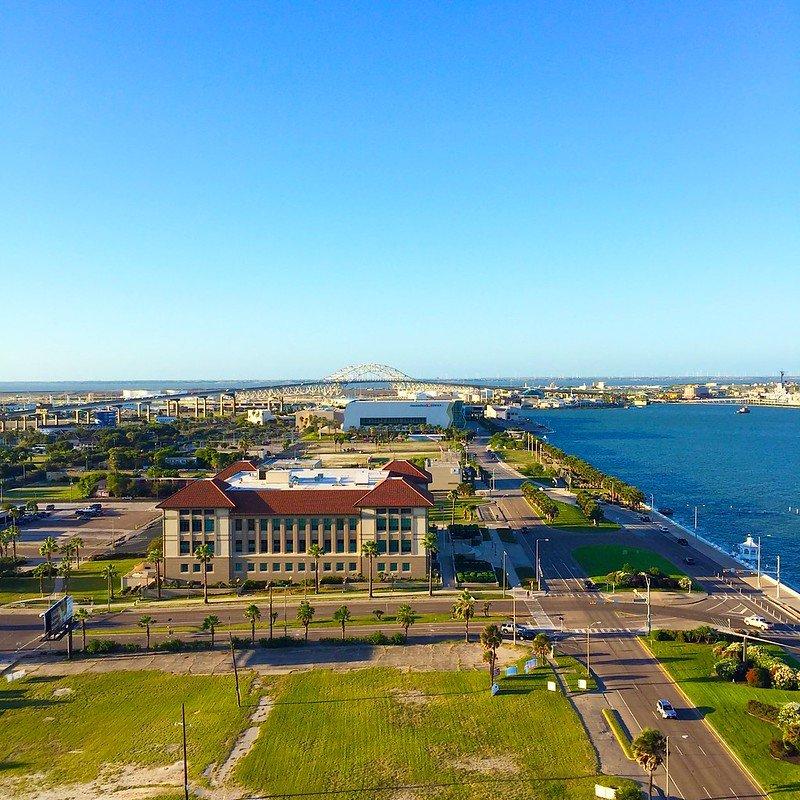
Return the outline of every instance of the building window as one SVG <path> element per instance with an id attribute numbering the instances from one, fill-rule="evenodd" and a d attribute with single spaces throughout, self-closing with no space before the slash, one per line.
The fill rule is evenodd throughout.
<path id="1" fill-rule="evenodd" d="M 356 553 L 357 551 L 357 542 L 355 539 L 351 539 L 348 543 L 348 552 L 351 553 Z"/>
<path id="2" fill-rule="evenodd" d="M 210 540 L 203 543 L 207 545 L 212 556 L 214 555 L 214 540 Z"/>
<path id="3" fill-rule="evenodd" d="M 289 572 L 293 571 L 293 563 L 291 562 L 286 562 L 284 566 L 285 566 L 285 572 Z"/>
<path id="4" fill-rule="evenodd" d="M 302 518 L 298 520 L 298 526 L 300 531 L 304 533 L 307 531 L 308 524 L 308 520 L 304 518 Z"/>
<path id="5" fill-rule="evenodd" d="M 255 564 L 248 561 L 247 566 L 247 572 L 253 572 L 255 569 Z"/>
<path id="6" fill-rule="evenodd" d="M 242 572 L 242 565 L 241 563 L 237 563 L 235 564 L 234 565 L 234 571 L 237 572 Z"/>
<path id="7" fill-rule="evenodd" d="M 192 571 L 195 572 L 200 572 L 200 564 L 198 563 L 196 563 L 192 565 Z"/>
<path id="8" fill-rule="evenodd" d="M 264 553 L 268 551 L 268 540 L 264 538 L 263 537 L 260 541 L 260 552 Z"/>
<path id="9" fill-rule="evenodd" d="M 331 570 L 331 562 L 324 562 L 323 565 L 323 571 L 328 572 L 332 571 Z"/>
<path id="10" fill-rule="evenodd" d="M 235 540 L 235 552 L 238 553 L 242 553 L 243 551 L 243 541 L 244 540 L 239 539 Z"/>
<path id="11" fill-rule="evenodd" d="M 344 562 L 336 562 L 336 572 L 340 572 L 344 571 Z"/>
<path id="12" fill-rule="evenodd" d="M 306 539 L 304 538 L 299 538 L 298 541 L 298 553 L 305 553 L 306 551 Z"/>
<path id="13" fill-rule="evenodd" d="M 204 517 L 204 532 L 209 533 L 213 533 L 215 529 L 215 521 L 214 517 Z"/>
<path id="14" fill-rule="evenodd" d="M 180 541 L 180 555 L 188 555 L 190 552 L 190 541 Z"/>
<path id="15" fill-rule="evenodd" d="M 386 566 L 385 562 L 378 562 L 377 565 L 377 571 L 380 573 L 385 571 Z"/>
<path id="16" fill-rule="evenodd" d="M 350 518 L 349 519 L 349 527 L 352 532 L 356 531 L 358 521 L 358 517 L 352 517 Z"/>
<path id="17" fill-rule="evenodd" d="M 376 528 L 378 532 L 383 532 L 387 530 L 387 521 L 385 517 L 379 516 L 376 520 Z"/>
<path id="18" fill-rule="evenodd" d="M 410 572 L 411 568 L 410 563 L 408 562 L 403 562 L 402 565 L 402 571 L 405 572 Z"/>
<path id="19" fill-rule="evenodd" d="M 255 532 L 256 528 L 256 520 L 250 517 L 247 521 L 247 528 L 248 532 Z"/>
<path id="20" fill-rule="evenodd" d="M 287 538 L 285 544 L 285 552 L 288 553 L 292 553 L 294 548 L 293 547 L 293 541 L 291 538 Z"/>
<path id="21" fill-rule="evenodd" d="M 354 572 L 357 570 L 357 562 L 349 562 L 348 567 L 349 571 Z"/>
<path id="22" fill-rule="evenodd" d="M 280 570 L 280 564 L 277 562 L 273 562 L 272 565 L 272 571 L 275 572 L 279 572 Z"/>
<path id="23" fill-rule="evenodd" d="M 181 563 L 180 566 L 180 572 L 184 573 L 188 572 L 188 564 L 186 563 Z"/>
<path id="24" fill-rule="evenodd" d="M 344 524 L 345 520 L 342 518 L 337 518 L 336 521 L 336 528 L 337 532 L 343 532 L 344 530 Z"/>
<path id="25" fill-rule="evenodd" d="M 399 530 L 400 521 L 397 516 L 389 516 L 389 529 L 391 532 L 395 532 Z"/>
<path id="26" fill-rule="evenodd" d="M 389 540 L 389 553 L 394 554 L 399 553 L 399 541 L 395 540 Z"/>
<path id="27" fill-rule="evenodd" d="M 412 552 L 412 543 L 410 539 L 405 539 L 401 541 L 401 552 L 405 554 Z"/>
<path id="28" fill-rule="evenodd" d="M 207 562 L 205 566 L 205 571 L 208 572 L 212 572 L 213 570 L 213 562 Z"/>
<path id="29" fill-rule="evenodd" d="M 297 565 L 297 570 L 303 572 L 301 571 L 305 571 L 306 567 L 306 566 L 305 562 L 299 562 Z"/>
<path id="30" fill-rule="evenodd" d="M 345 552 L 345 546 L 344 539 L 337 539 L 336 544 L 336 551 L 337 553 L 341 553 Z"/>
<path id="31" fill-rule="evenodd" d="M 293 527 L 293 519 L 289 518 L 285 518 L 284 521 L 286 531 L 292 531 Z"/>
<path id="32" fill-rule="evenodd" d="M 247 545 L 247 550 L 248 554 L 252 554 L 256 552 L 256 545 L 255 540 L 251 539 L 249 539 Z"/>
<path id="33" fill-rule="evenodd" d="M 396 572 L 398 568 L 398 566 L 397 562 L 390 562 L 389 567 L 389 571 L 392 572 Z"/>
<path id="34" fill-rule="evenodd" d="M 267 532 L 268 526 L 268 520 L 265 518 L 261 518 L 259 521 L 259 528 L 260 532 Z"/>
<path id="35" fill-rule="evenodd" d="M 190 519 L 180 519 L 179 524 L 179 529 L 181 533 L 188 533 L 190 530 Z"/>
<path id="36" fill-rule="evenodd" d="M 280 530 L 280 520 L 276 518 L 272 518 L 272 530 L 273 534 L 278 533 Z"/>
<path id="37" fill-rule="evenodd" d="M 412 521 L 411 517 L 403 516 L 401 519 L 401 531 L 412 531 Z"/>
<path id="38" fill-rule="evenodd" d="M 377 543 L 377 549 L 379 554 L 385 554 L 387 550 L 387 544 L 385 540 L 377 540 L 376 545 Z"/>
<path id="39" fill-rule="evenodd" d="M 259 571 L 262 572 L 266 572 L 268 567 L 266 562 L 260 562 L 259 565 Z"/>
<path id="40" fill-rule="evenodd" d="M 242 520 L 238 518 L 234 520 L 234 531 L 237 532 L 241 532 L 242 530 Z"/>
<path id="41" fill-rule="evenodd" d="M 273 547 L 272 552 L 275 553 L 279 553 L 281 550 L 281 543 L 279 538 L 274 538 L 273 541 Z"/>
<path id="42" fill-rule="evenodd" d="M 198 533 L 202 532 L 202 517 L 192 517 L 192 533 Z"/>

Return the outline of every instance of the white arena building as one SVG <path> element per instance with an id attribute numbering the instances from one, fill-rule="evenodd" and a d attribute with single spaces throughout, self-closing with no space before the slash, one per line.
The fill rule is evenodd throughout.
<path id="1" fill-rule="evenodd" d="M 353 400 L 345 406 L 344 413 L 343 430 L 365 427 L 393 427 L 412 428 L 424 425 L 438 426 L 444 428 L 452 426 L 456 420 L 457 408 L 461 401 L 447 400 Z"/>

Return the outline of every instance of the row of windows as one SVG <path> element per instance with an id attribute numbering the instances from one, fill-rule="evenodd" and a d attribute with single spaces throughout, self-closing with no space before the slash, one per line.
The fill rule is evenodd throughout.
<path id="1" fill-rule="evenodd" d="M 268 548 L 269 540 L 262 538 L 257 541 L 253 539 L 234 539 L 234 552 L 240 554 L 245 552 L 252 554 L 257 552 L 264 553 L 270 552 L 275 553 L 290 553 L 295 552 L 295 544 L 293 539 L 288 537 L 284 539 L 278 538 L 273 538 L 271 552 Z M 358 553 L 358 544 L 356 539 L 336 539 L 334 544 L 330 538 L 317 541 L 324 552 L 349 553 Z M 307 550 L 307 543 L 305 537 L 300 537 L 297 541 L 296 552 L 304 554 Z M 257 551 L 257 544 L 261 547 Z"/>
<path id="2" fill-rule="evenodd" d="M 198 533 L 202 532 L 211 533 L 215 532 L 215 518 L 213 517 L 201 517 L 181 518 L 179 522 L 179 529 L 181 533 Z"/>
<path id="3" fill-rule="evenodd" d="M 329 533 L 335 528 L 337 532 L 343 532 L 347 526 L 352 531 L 357 530 L 358 518 L 354 517 L 344 518 L 340 517 L 334 518 L 327 517 L 319 518 L 234 518 L 234 531 L 239 532 L 245 531 L 254 532 L 258 529 L 261 533 L 270 530 L 274 533 L 280 531 L 282 526 L 287 530 L 292 530 L 295 524 L 300 532 L 306 532 L 309 528 L 313 531 L 321 529 L 325 532 Z"/>
<path id="4" fill-rule="evenodd" d="M 180 542 L 180 554 L 182 555 L 193 554 L 199 545 L 207 544 L 211 552 L 212 557 L 214 554 L 214 541 L 212 540 L 205 541 L 199 540 L 185 540 Z"/>
<path id="5" fill-rule="evenodd" d="M 257 564 L 250 562 L 245 565 L 241 563 L 234 563 L 234 572 L 255 572 L 257 565 L 259 573 L 268 571 L 277 572 L 305 572 L 307 567 L 305 562 L 294 563 L 290 562 L 273 562 L 269 563 L 263 562 Z M 344 572 L 346 567 L 348 572 L 356 572 L 358 568 L 357 562 L 322 562 L 322 572 Z M 192 572 L 197 573 L 202 572 L 200 563 L 180 563 L 180 573 Z M 411 572 L 410 562 L 401 562 L 400 567 L 402 572 Z M 398 562 L 388 562 L 389 572 L 398 572 Z M 378 572 L 386 572 L 386 563 L 379 562 L 377 566 Z M 206 572 L 213 572 L 213 564 L 206 564 Z M 308 570 L 313 572 L 314 563 L 308 564 Z"/>

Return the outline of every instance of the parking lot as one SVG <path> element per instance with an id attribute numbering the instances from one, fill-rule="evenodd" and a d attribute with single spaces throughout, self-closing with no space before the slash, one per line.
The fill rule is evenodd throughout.
<path id="1" fill-rule="evenodd" d="M 154 501 L 137 501 L 125 502 L 110 500 L 101 502 L 102 510 L 97 516 L 86 518 L 76 517 L 75 510 L 87 507 L 89 501 L 70 503 L 54 503 L 55 509 L 47 516 L 40 516 L 34 519 L 27 515 L 19 521 L 20 535 L 17 545 L 17 553 L 27 559 L 29 565 L 34 565 L 44 560 L 39 554 L 39 546 L 48 537 L 54 537 L 61 544 L 71 537 L 78 536 L 83 540 L 81 555 L 86 556 L 106 552 L 141 552 L 146 549 L 147 541 L 158 534 L 158 527 L 148 527 L 160 518 L 160 512 L 156 510 Z M 46 507 L 41 503 L 40 512 Z"/>

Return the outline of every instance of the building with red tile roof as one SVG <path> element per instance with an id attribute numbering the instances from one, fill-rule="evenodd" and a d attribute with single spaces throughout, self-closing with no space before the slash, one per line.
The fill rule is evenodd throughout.
<path id="1" fill-rule="evenodd" d="M 378 547 L 375 571 L 395 574 L 398 579 L 425 577 L 427 556 L 421 543 L 428 528 L 428 511 L 435 503 L 428 487 L 431 475 L 407 461 L 395 460 L 378 469 L 276 468 L 239 460 L 210 478 L 193 481 L 159 504 L 164 520 L 165 576 L 182 581 L 201 581 L 201 565 L 192 555 L 200 544 L 210 544 L 215 555 L 208 567 L 210 585 L 248 580 L 264 581 L 313 579 L 314 559 L 307 555 L 311 544 L 318 544 L 325 555 L 318 561 L 321 574 L 343 579 L 363 575 L 367 567 L 361 551 L 365 541 L 375 541 Z"/>

